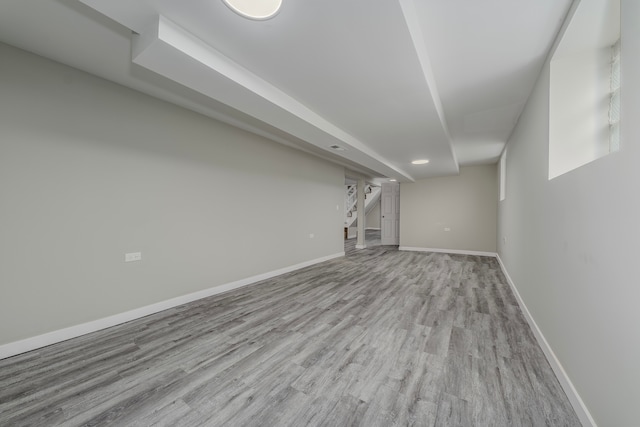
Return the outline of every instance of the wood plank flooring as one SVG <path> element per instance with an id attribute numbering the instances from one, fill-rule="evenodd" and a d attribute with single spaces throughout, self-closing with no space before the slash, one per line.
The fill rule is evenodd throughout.
<path id="1" fill-rule="evenodd" d="M 99 332 L 0 361 L 0 426 L 151 426 L 580 426 L 579 422 L 527 324 L 494 258 L 446 254 L 400 252 L 391 247 L 375 246 L 366 250 L 348 251 L 348 256 L 278 277 L 241 289 L 198 301 Z"/>

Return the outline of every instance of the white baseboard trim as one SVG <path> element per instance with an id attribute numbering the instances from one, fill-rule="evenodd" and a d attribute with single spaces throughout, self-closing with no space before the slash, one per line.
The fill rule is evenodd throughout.
<path id="1" fill-rule="evenodd" d="M 365 249 L 367 247 L 365 243 L 365 245 L 360 245 L 356 244 L 355 247 L 357 249 Z"/>
<path id="2" fill-rule="evenodd" d="M 581 398 L 561 364 L 536 323 L 519 293 L 506 268 L 499 255 L 496 254 L 497 259 L 506 278 L 508 283 L 512 290 L 525 317 L 547 359 L 577 415 L 579 419 L 584 427 L 598 427 L 585 404 Z"/>
<path id="3" fill-rule="evenodd" d="M 351 234 L 353 235 L 348 235 L 348 237 L 346 238 L 351 239 L 355 238 L 358 236 L 355 234 Z"/>
<path id="4" fill-rule="evenodd" d="M 320 263 L 344 256 L 344 251 L 334 254 L 304 262 L 218 286 L 177 297 L 114 315 L 29 338 L 5 344 L 0 346 L 0 360 L 6 358 L 67 340 L 134 320 L 171 308 L 207 297 L 243 287 L 254 283 Z"/>
<path id="5" fill-rule="evenodd" d="M 430 252 L 445 253 L 466 255 L 485 256 L 493 257 L 497 257 L 497 253 L 493 252 L 474 251 L 466 250 L 443 249 L 433 248 L 407 247 L 405 246 L 400 246 L 398 250 L 407 251 Z"/>
<path id="6" fill-rule="evenodd" d="M 381 228 L 379 227 L 366 227 L 365 230 L 381 230 Z"/>

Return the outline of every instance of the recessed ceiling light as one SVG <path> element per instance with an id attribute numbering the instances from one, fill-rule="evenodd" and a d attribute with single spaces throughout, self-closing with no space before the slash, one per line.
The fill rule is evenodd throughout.
<path id="1" fill-rule="evenodd" d="M 429 163 L 429 160 L 425 159 L 421 159 L 419 160 L 415 160 L 411 162 L 412 164 L 416 165 L 420 165 Z"/>
<path id="2" fill-rule="evenodd" d="M 394 179 L 389 179 L 390 182 L 395 182 L 398 180 Z"/>
<path id="3" fill-rule="evenodd" d="M 279 11 L 282 1 L 283 0 L 223 0 L 223 2 L 235 12 L 246 18 L 257 20 L 265 20 L 272 17 Z"/>

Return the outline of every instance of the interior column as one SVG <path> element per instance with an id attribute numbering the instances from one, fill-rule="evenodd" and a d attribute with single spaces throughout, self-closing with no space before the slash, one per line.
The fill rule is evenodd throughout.
<path id="1" fill-rule="evenodd" d="M 366 248 L 365 235 L 365 226 L 366 222 L 365 213 L 365 179 L 358 179 L 357 186 L 357 234 L 356 249 L 362 249 Z"/>

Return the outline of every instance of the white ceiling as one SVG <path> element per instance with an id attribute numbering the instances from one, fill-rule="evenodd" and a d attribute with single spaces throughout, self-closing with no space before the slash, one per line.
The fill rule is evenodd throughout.
<path id="1" fill-rule="evenodd" d="M 232 12 L 221 0 L 39 0 L 2 0 L 0 7 L 0 41 L 33 52 L 337 162 L 368 176 L 383 176 L 404 181 L 457 173 L 459 165 L 495 162 L 514 127 L 572 0 L 327 0 L 323 1 L 283 0 L 282 10 L 270 21 L 249 21 Z M 411 159 L 430 158 L 429 165 L 413 166 Z M 347 149 L 336 153 L 328 147 L 335 144 Z"/>

